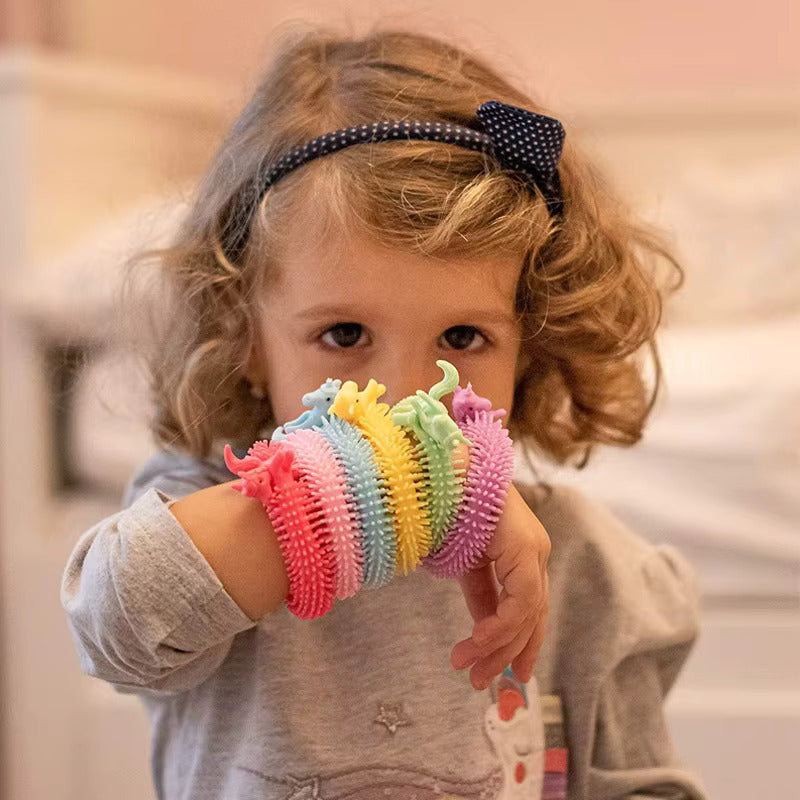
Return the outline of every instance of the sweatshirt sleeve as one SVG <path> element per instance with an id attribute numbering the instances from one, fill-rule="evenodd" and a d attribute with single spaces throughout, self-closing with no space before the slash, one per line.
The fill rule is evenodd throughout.
<path id="1" fill-rule="evenodd" d="M 677 762 L 664 710 L 665 700 L 689 654 L 698 632 L 697 594 L 691 569 L 685 559 L 673 547 L 664 545 L 653 549 L 634 574 L 637 586 L 631 587 L 639 599 L 619 637 L 616 655 L 599 681 L 589 721 L 592 734 L 592 758 L 588 769 L 587 798 L 625 798 L 631 800 L 703 800 L 705 793 L 697 777 Z"/>
<path id="2" fill-rule="evenodd" d="M 654 546 L 639 537 L 605 507 L 572 490 L 558 487 L 544 500 L 535 499 L 531 492 L 523 492 L 550 536 L 553 548 L 548 566 L 550 606 L 548 629 L 536 666 L 542 687 L 561 696 L 569 760 L 569 800 L 702 800 L 705 796 L 700 780 L 677 760 L 663 704 L 689 655 L 698 634 L 700 599 L 692 568 L 678 550 L 668 545 Z"/>
<path id="3" fill-rule="evenodd" d="M 97 523 L 81 536 L 68 560 L 62 579 L 61 599 L 83 671 L 109 682 L 122 692 L 150 691 L 172 693 L 190 689 L 205 680 L 224 661 L 235 635 L 256 625 L 226 592 L 213 570 L 169 510 L 170 497 L 151 484 L 125 509 Z"/>

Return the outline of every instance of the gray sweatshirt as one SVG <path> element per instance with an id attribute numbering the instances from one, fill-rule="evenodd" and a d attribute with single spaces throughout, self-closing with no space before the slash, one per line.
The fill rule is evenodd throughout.
<path id="1" fill-rule="evenodd" d="M 704 798 L 694 776 L 675 762 L 662 704 L 688 654 L 697 631 L 698 597 L 687 561 L 669 546 L 654 547 L 630 532 L 611 513 L 569 488 L 518 487 L 551 536 L 549 624 L 532 683 L 525 687 L 498 683 L 481 693 L 469 686 L 468 671 L 456 672 L 448 663 L 451 646 L 470 633 L 472 622 L 457 582 L 434 578 L 423 567 L 378 589 L 363 589 L 319 620 L 299 620 L 283 608 L 253 623 L 235 603 L 169 510 L 170 499 L 234 478 L 219 461 L 198 461 L 173 453 L 159 453 L 135 476 L 127 493 L 124 510 L 97 523 L 81 537 L 67 563 L 61 598 L 83 670 L 141 698 L 152 722 L 152 775 L 160 800 L 243 800 L 253 798 L 379 800 L 450 797 L 512 800 L 539 794 L 544 768 L 540 695 L 551 705 L 557 696 L 563 710 L 569 800 Z M 547 773 L 543 797 L 559 797 L 559 787 Z"/>

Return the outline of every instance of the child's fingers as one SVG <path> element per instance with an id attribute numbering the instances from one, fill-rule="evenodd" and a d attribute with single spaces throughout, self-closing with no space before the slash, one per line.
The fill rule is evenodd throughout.
<path id="1" fill-rule="evenodd" d="M 483 619 L 495 613 L 498 602 L 498 594 L 491 564 L 487 563 L 466 573 L 458 578 L 468 609 L 474 621 Z"/>
<path id="2" fill-rule="evenodd" d="M 526 682 L 530 679 L 545 633 L 547 614 L 547 576 L 545 572 L 544 579 L 544 590 L 539 607 L 532 614 L 529 606 L 527 614 L 520 619 L 506 596 L 501 596 L 500 604 L 503 608 L 503 616 L 509 617 L 506 624 L 495 637 L 484 642 L 479 646 L 472 638 L 459 642 L 452 650 L 451 661 L 455 669 L 472 668 L 470 673 L 472 685 L 477 689 L 483 689 L 510 664 L 518 678 Z"/>
<path id="3" fill-rule="evenodd" d="M 504 590 L 500 596 L 495 613 L 476 622 L 473 628 L 472 639 L 480 649 L 496 649 L 509 643 L 525 625 L 533 622 L 539 615 L 539 610 L 542 604 L 542 596 L 522 599 L 509 594 Z"/>
<path id="4" fill-rule="evenodd" d="M 502 588 L 495 613 L 476 621 L 473 627 L 473 638 L 480 647 L 509 641 L 527 620 L 539 617 L 546 602 L 546 571 L 523 565 L 513 569 L 502 583 Z"/>
<path id="5" fill-rule="evenodd" d="M 485 660 L 497 653 L 510 654 L 506 665 L 514 658 L 518 658 L 523 649 L 528 648 L 524 663 L 533 663 L 540 647 L 544 632 L 543 624 L 547 616 L 547 577 L 546 572 L 543 579 L 543 592 L 536 605 L 531 604 L 526 608 L 516 599 L 502 593 L 496 614 L 476 623 L 471 640 L 460 649 L 458 654 L 462 659 L 462 666 L 466 660 Z"/>
<path id="6" fill-rule="evenodd" d="M 471 672 L 471 680 L 474 687 L 479 689 L 484 688 L 510 664 L 517 678 L 523 682 L 527 682 L 531 679 L 537 657 L 542 645 L 546 629 L 547 619 L 547 611 L 546 606 L 538 617 L 534 619 L 532 625 L 527 625 L 509 644 L 499 648 L 489 655 L 475 660 Z"/>
<path id="7" fill-rule="evenodd" d="M 523 618 L 512 627 L 507 627 L 503 629 L 501 634 L 494 638 L 485 642 L 477 643 L 474 636 L 455 644 L 451 654 L 451 660 L 455 669 L 462 669 L 472 664 L 480 659 L 484 661 L 500 651 L 507 651 L 525 634 L 523 641 L 515 651 L 510 654 L 506 666 L 514 655 L 515 656 L 529 636 L 535 626 L 536 620 Z"/>
<path id="8" fill-rule="evenodd" d="M 527 618 L 539 616 L 547 594 L 547 578 L 546 567 L 535 562 L 532 565 L 528 552 L 510 556 L 514 563 L 510 566 L 500 565 L 499 560 L 494 566 L 502 587 L 496 611 L 494 614 L 477 621 L 473 628 L 473 638 L 479 646 L 504 640 L 508 642 Z"/>
<path id="9" fill-rule="evenodd" d="M 470 672 L 470 677 L 473 687 L 477 689 L 485 689 L 493 679 L 511 664 L 520 653 L 524 652 L 535 629 L 535 624 L 532 628 L 527 628 L 519 633 L 509 644 L 494 651 L 489 655 L 476 661 Z M 526 675 L 525 680 L 530 678 Z"/>
<path id="10" fill-rule="evenodd" d="M 514 672 L 517 677 L 525 683 L 529 680 L 533 673 L 534 666 L 543 642 L 547 624 L 547 614 L 543 613 L 539 618 L 534 629 L 532 634 L 520 653 L 512 660 L 511 665 Z"/>
<path id="11" fill-rule="evenodd" d="M 451 664 L 457 670 L 465 669 L 470 666 L 480 657 L 480 653 L 470 638 L 459 642 L 451 649 Z"/>

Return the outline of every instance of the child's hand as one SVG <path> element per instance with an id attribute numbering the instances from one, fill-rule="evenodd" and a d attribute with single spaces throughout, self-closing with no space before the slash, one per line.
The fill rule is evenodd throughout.
<path id="1" fill-rule="evenodd" d="M 470 676 L 473 687 L 481 691 L 510 664 L 517 678 L 525 683 L 531 678 L 535 661 L 543 640 L 546 625 L 548 580 L 546 566 L 550 551 L 550 540 L 544 528 L 512 484 L 509 490 L 504 509 L 483 561 L 459 580 L 469 610 L 475 622 L 471 637 L 456 644 L 451 653 L 451 661 L 456 670 L 472 666 Z"/>

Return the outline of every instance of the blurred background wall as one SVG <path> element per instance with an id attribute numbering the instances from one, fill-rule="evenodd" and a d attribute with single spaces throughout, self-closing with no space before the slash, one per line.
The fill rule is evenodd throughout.
<path id="1" fill-rule="evenodd" d="M 645 536 L 679 545 L 696 566 L 704 595 L 704 634 L 668 705 L 679 755 L 704 776 L 713 798 L 800 797 L 796 744 L 800 739 L 800 231 L 800 70 L 798 8 L 791 0 L 754 3 L 680 0 L 667 4 L 598 0 L 571 2 L 444 0 L 437 2 L 288 2 L 156 0 L 0 0 L 0 526 L 0 796 L 8 800 L 149 799 L 146 722 L 137 703 L 80 674 L 58 600 L 58 583 L 67 555 L 81 531 L 116 508 L 126 475 L 150 448 L 132 369 L 107 348 L 109 301 L 122 260 L 137 246 L 167 236 L 181 213 L 183 198 L 241 104 L 281 30 L 300 21 L 329 22 L 357 33 L 373 23 L 437 32 L 475 49 L 551 108 L 601 161 L 622 193 L 648 218 L 668 228 L 688 271 L 685 291 L 668 314 L 662 343 L 668 389 L 641 445 L 630 452 L 601 452 L 584 475 L 554 470 L 551 478 L 574 482 L 609 504 Z"/>
<path id="2" fill-rule="evenodd" d="M 760 3 L 679 0 L 669 3 L 633 2 L 610 0 L 551 3 L 501 0 L 488 6 L 479 0 L 398 3 L 381 0 L 370 2 L 273 2 L 210 0 L 174 0 L 166 5 L 149 0 L 4 0 L 3 38 L 6 42 L 45 46 L 66 53 L 143 67 L 155 66 L 209 78 L 238 82 L 249 77 L 265 52 L 266 33 L 288 19 L 349 21 L 357 25 L 379 19 L 468 37 L 475 45 L 486 47 L 520 75 L 555 95 L 560 105 L 599 96 L 647 99 L 689 94 L 704 96 L 748 90 L 763 92 L 797 88 L 797 8 L 787 0 L 766 0 Z"/>

